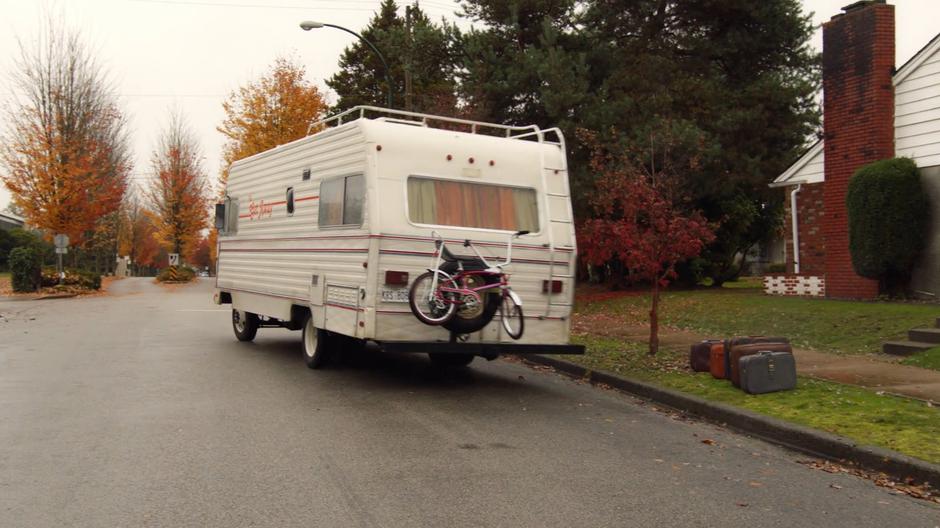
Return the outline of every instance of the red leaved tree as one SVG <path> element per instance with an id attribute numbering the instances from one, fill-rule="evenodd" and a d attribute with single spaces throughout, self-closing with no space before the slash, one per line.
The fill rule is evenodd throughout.
<path id="1" fill-rule="evenodd" d="M 169 125 L 160 138 L 158 146 L 152 157 L 152 164 L 155 177 L 147 193 L 158 240 L 169 252 L 180 254 L 185 257 L 194 247 L 201 235 L 202 230 L 207 227 L 209 195 L 207 179 L 201 163 L 201 157 L 197 141 L 179 113 L 173 113 Z"/>
<path id="2" fill-rule="evenodd" d="M 210 268 L 211 262 L 210 239 L 210 235 L 207 235 L 200 238 L 192 248 L 187 256 L 187 261 L 200 270 Z"/>
<path id="3" fill-rule="evenodd" d="M 593 134 L 582 131 L 583 140 L 594 149 L 590 167 L 598 174 L 595 190 L 589 199 L 594 215 L 579 226 L 579 241 L 583 259 L 591 265 L 603 265 L 612 261 L 620 261 L 632 279 L 650 284 L 651 292 L 649 355 L 655 355 L 658 350 L 658 313 L 661 291 L 676 275 L 676 264 L 699 255 L 705 246 L 714 239 L 714 227 L 708 223 L 700 212 L 683 207 L 685 201 L 680 191 L 680 172 L 696 170 L 696 157 L 685 158 L 679 167 L 670 157 L 671 138 L 667 134 L 658 147 L 654 145 L 647 152 L 650 156 L 628 151 L 612 152 L 601 147 Z"/>

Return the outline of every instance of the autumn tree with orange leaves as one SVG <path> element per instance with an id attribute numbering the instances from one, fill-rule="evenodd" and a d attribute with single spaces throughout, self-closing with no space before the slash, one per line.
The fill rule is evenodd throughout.
<path id="1" fill-rule="evenodd" d="M 171 114 L 168 126 L 163 132 L 151 159 L 154 178 L 147 193 L 156 231 L 156 239 L 170 252 L 185 255 L 193 249 L 207 225 L 208 213 L 208 188 L 206 175 L 201 163 L 201 156 L 198 143 L 179 112 Z"/>
<path id="2" fill-rule="evenodd" d="M 229 168 L 235 161 L 301 138 L 306 135 L 310 123 L 322 118 L 328 106 L 319 88 L 305 79 L 305 68 L 286 58 L 278 58 L 267 74 L 233 92 L 223 104 L 225 119 L 218 129 L 227 139 L 223 149 L 223 167 L 220 179 L 224 190 Z"/>
<path id="3" fill-rule="evenodd" d="M 73 245 L 80 246 L 89 241 L 99 219 L 115 213 L 121 204 L 131 166 L 125 120 L 116 103 L 116 97 L 103 71 L 82 43 L 78 35 L 51 24 L 46 34 L 32 49 L 20 43 L 20 53 L 12 77 L 15 94 L 6 106 L 6 127 L 0 139 L 0 165 L 5 169 L 0 176 L 12 195 L 13 202 L 30 224 L 46 231 L 48 235 L 59 233 L 68 234 Z"/>
<path id="4" fill-rule="evenodd" d="M 153 222 L 153 214 L 141 204 L 140 198 L 129 192 L 122 213 L 121 229 L 119 235 L 119 254 L 130 257 L 134 275 L 138 275 L 142 267 L 153 268 L 159 267 L 156 258 L 161 250 L 156 238 L 156 228 Z"/>

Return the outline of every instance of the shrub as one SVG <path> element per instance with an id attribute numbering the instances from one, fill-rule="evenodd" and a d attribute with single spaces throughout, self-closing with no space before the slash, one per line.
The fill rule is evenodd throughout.
<path id="1" fill-rule="evenodd" d="M 61 283 L 64 286 L 75 287 L 88 290 L 96 290 L 100 289 L 101 283 L 101 276 L 90 271 L 68 268 L 64 270 L 65 276 Z M 49 287 L 57 286 L 60 284 L 58 274 L 55 267 L 45 267 L 42 271 L 42 287 Z"/>
<path id="2" fill-rule="evenodd" d="M 36 248 L 28 246 L 15 248 L 8 254 L 8 262 L 11 272 L 11 281 L 13 290 L 17 292 L 31 292 L 35 291 L 39 288 L 41 280 L 41 254 Z"/>
<path id="3" fill-rule="evenodd" d="M 906 288 L 913 267 L 925 244 L 927 225 L 929 218 L 929 204 L 915 163 L 910 158 L 894 158 L 874 162 L 859 169 L 853 176 L 849 184 L 846 200 L 849 225 L 849 244 L 854 269 L 861 276 L 879 280 L 884 293 L 895 293 Z"/>
<path id="4" fill-rule="evenodd" d="M 787 268 L 785 263 L 771 263 L 766 268 L 766 273 L 785 273 Z"/>
<path id="5" fill-rule="evenodd" d="M 19 228 L 15 228 L 10 230 L 4 230 L 0 229 L 0 271 L 9 267 L 8 261 L 9 253 L 14 249 L 18 247 L 31 247 L 36 251 L 39 258 L 43 261 L 48 261 L 54 257 L 54 249 L 52 245 L 42 239 L 37 233 Z"/>
<path id="6" fill-rule="evenodd" d="M 171 266 L 161 270 L 157 276 L 157 280 L 161 282 L 191 282 L 195 277 L 195 272 L 191 268 L 184 266 Z"/>

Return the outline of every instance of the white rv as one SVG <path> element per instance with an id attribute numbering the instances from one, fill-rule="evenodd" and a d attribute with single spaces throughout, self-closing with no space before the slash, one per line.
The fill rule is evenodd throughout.
<path id="1" fill-rule="evenodd" d="M 217 207 L 216 225 L 220 228 L 215 303 L 232 305 L 233 327 L 238 340 L 252 340 L 259 327 L 283 327 L 303 331 L 303 352 L 308 366 L 319 367 L 341 343 L 370 342 L 387 351 L 428 353 L 440 363 L 468 364 L 476 355 L 492 359 L 501 353 L 583 353 L 583 347 L 568 344 L 576 261 L 576 248 L 564 142 L 560 130 L 497 125 L 372 107 L 358 107 L 311 126 L 315 134 L 236 162 L 231 168 L 225 201 Z M 519 341 L 509 338 L 497 320 L 468 335 L 421 323 L 408 307 L 409 284 L 431 267 L 437 250 L 432 232 L 440 233 L 450 250 L 459 253 L 465 240 L 494 262 L 505 258 L 509 234 L 524 230 L 530 233 L 513 241 L 511 264 L 505 268 L 512 289 L 524 305 L 525 333 Z"/>

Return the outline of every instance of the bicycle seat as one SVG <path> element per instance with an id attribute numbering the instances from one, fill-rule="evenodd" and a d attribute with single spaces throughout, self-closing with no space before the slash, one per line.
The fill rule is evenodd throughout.
<path id="1" fill-rule="evenodd" d="M 481 270 L 487 268 L 480 259 L 476 257 L 469 257 L 457 256 L 450 252 L 448 248 L 444 245 L 441 255 L 442 260 L 449 262 L 460 262 L 465 270 Z"/>

